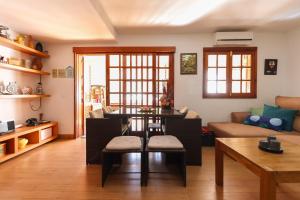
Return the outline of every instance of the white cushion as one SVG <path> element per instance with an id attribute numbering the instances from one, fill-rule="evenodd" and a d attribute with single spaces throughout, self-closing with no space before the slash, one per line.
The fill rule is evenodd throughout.
<path id="1" fill-rule="evenodd" d="M 165 135 L 161 136 L 154 136 L 150 137 L 150 139 L 148 143 L 148 148 L 153 149 L 181 149 L 183 148 L 183 144 L 174 136 L 170 135 Z"/>
<path id="2" fill-rule="evenodd" d="M 106 145 L 106 149 L 109 150 L 136 150 L 141 149 L 142 145 L 142 143 L 140 137 L 134 136 L 117 136 L 119 137 L 115 137 Z"/>
<path id="3" fill-rule="evenodd" d="M 90 118 L 104 118 L 103 111 L 102 109 L 99 109 L 89 112 L 90 116 Z"/>
<path id="4" fill-rule="evenodd" d="M 188 111 L 185 117 L 187 119 L 192 119 L 199 118 L 200 117 L 198 113 L 197 112 L 190 110 L 192 111 Z"/>
<path id="5" fill-rule="evenodd" d="M 187 112 L 188 111 L 188 107 L 186 106 L 183 107 L 178 111 L 183 114 Z"/>

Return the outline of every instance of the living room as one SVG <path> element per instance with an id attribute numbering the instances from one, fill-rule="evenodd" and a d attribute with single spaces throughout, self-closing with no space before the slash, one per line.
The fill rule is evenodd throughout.
<path id="1" fill-rule="evenodd" d="M 205 131 L 217 138 L 245 138 L 239 133 L 235 135 L 236 128 L 225 129 L 214 126 L 207 128 L 208 124 L 219 122 L 230 122 L 232 116 L 238 118 L 240 112 L 247 112 L 236 124 L 246 126 L 244 121 L 250 114 L 251 108 L 264 108 L 264 104 L 274 106 L 276 97 L 289 97 L 277 100 L 277 106 L 293 110 L 299 110 L 300 89 L 298 89 L 300 68 L 298 67 L 300 46 L 300 2 L 296 0 L 274 1 L 221 0 L 208 2 L 203 0 L 177 1 L 113 0 L 67 0 L 61 1 L 14 0 L 7 2 L 2 1 L 0 51 L 0 114 L 1 128 L 9 122 L 14 121 L 12 132 L 0 136 L 1 149 L 0 180 L 0 199 L 209 199 L 300 199 L 299 183 L 283 183 L 277 180 L 275 193 L 272 181 L 263 186 L 259 173 L 252 173 L 249 165 L 230 151 L 224 158 L 224 187 L 217 177 L 221 166 L 214 146 L 204 146 Z M 105 186 L 101 187 L 103 181 L 102 150 L 114 136 L 115 132 L 104 139 L 99 137 L 100 132 L 108 135 L 111 122 L 105 121 L 103 128 L 96 120 L 90 120 L 90 113 L 94 114 L 96 104 L 101 106 L 101 111 L 104 118 L 124 118 L 132 120 L 132 125 L 123 137 L 140 137 L 143 141 L 141 152 L 125 155 L 122 162 L 117 162 L 117 170 L 112 170 L 105 180 Z M 280 162 L 288 161 L 300 168 L 300 160 L 290 161 L 290 147 L 281 136 L 286 133 L 258 127 L 252 126 L 247 132 L 255 132 L 253 154 L 269 157 Z M 182 186 L 179 173 L 165 173 L 170 168 L 164 163 L 170 153 L 159 147 L 159 153 L 153 153 L 146 147 L 151 135 L 163 137 L 173 132 L 186 154 L 186 187 Z M 105 57 L 104 67 L 107 73 L 98 75 L 105 83 L 98 84 L 99 91 L 85 95 L 83 89 L 86 83 L 82 78 L 87 67 L 82 61 L 93 55 Z M 280 155 L 258 149 L 259 141 L 277 134 L 283 151 Z M 234 62 L 231 58 L 239 55 L 242 63 L 245 55 L 250 55 L 250 65 L 240 65 L 239 79 L 234 79 Z M 196 113 L 197 119 L 181 124 L 174 119 L 179 116 L 183 107 L 187 107 L 186 113 Z M 225 65 L 221 66 L 221 59 L 216 61 L 215 67 L 209 64 L 210 56 L 226 55 Z M 148 153 L 150 168 L 161 169 L 164 173 L 150 173 L 143 167 Z M 170 102 L 170 111 L 161 112 L 163 106 L 160 98 L 165 95 Z M 299 130 L 295 114 L 291 133 L 286 135 L 298 136 L 295 130 Z M 191 70 L 186 72 L 184 60 L 188 57 L 192 59 Z M 194 139 L 193 143 L 179 132 L 189 132 Z M 113 91 L 110 83 L 118 80 L 118 90 Z M 113 69 L 118 71 L 119 79 L 111 79 Z M 133 86 L 140 81 L 142 90 L 133 91 Z M 135 113 L 123 111 L 122 107 L 138 109 Z M 233 82 L 239 82 L 238 92 L 234 92 Z M 293 175 L 295 182 L 300 182 L 299 172 Z M 251 78 L 243 79 L 244 67 L 250 69 L 245 74 Z M 28 143 L 20 150 L 20 139 Z M 92 106 L 87 106 L 86 99 L 94 100 Z M 220 152 L 227 149 L 217 142 Z M 128 170 L 140 173 L 119 174 Z M 52 129 L 49 138 L 45 129 Z M 39 122 L 45 123 L 35 126 L 27 126 Z M 215 68 L 215 76 L 208 75 Z M 158 128 L 151 128 L 151 124 L 158 124 Z M 135 79 L 132 71 L 137 67 Z M 288 143 L 299 140 L 293 137 Z M 138 79 L 139 68 L 143 73 Z M 226 69 L 225 75 L 221 73 L 221 69 Z M 102 112 L 105 107 L 113 109 Z M 130 73 L 130 78 L 122 80 Z M 143 82 L 147 82 L 145 92 Z M 215 81 L 216 85 L 209 85 Z"/>

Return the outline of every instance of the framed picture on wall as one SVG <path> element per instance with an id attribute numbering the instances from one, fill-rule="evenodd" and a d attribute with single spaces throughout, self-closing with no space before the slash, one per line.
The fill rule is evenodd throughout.
<path id="1" fill-rule="evenodd" d="M 197 74 L 197 53 L 181 53 L 180 56 L 180 72 L 182 75 L 187 74 Z"/>
<path id="2" fill-rule="evenodd" d="M 278 60 L 276 59 L 265 59 L 265 62 L 264 75 L 277 75 L 277 66 Z"/>

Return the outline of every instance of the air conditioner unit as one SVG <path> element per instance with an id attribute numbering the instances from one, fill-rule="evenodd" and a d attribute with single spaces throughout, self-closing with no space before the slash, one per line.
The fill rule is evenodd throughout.
<path id="1" fill-rule="evenodd" d="M 252 44 L 253 40 L 253 32 L 216 32 L 215 35 L 215 41 L 216 45 L 248 45 Z"/>

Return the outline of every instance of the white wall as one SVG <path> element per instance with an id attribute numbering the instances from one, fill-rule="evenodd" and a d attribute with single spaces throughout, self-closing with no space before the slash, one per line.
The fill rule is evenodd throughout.
<path id="1" fill-rule="evenodd" d="M 251 107 L 261 106 L 265 103 L 272 104 L 276 95 L 288 95 L 288 91 L 285 90 L 288 83 L 286 78 L 288 73 L 287 56 L 287 44 L 286 35 L 279 33 L 255 33 L 255 44 L 253 45 L 258 47 L 258 99 L 202 99 L 202 77 L 203 47 L 210 47 L 214 44 L 213 34 L 198 34 L 166 35 L 127 35 L 119 36 L 117 43 L 68 44 L 48 44 L 48 50 L 51 57 L 46 64 L 48 65 L 48 70 L 52 67 L 65 67 L 69 65 L 73 65 L 73 56 L 72 47 L 77 46 L 171 46 L 176 46 L 175 63 L 175 105 L 177 108 L 186 105 L 191 109 L 199 112 L 205 124 L 210 121 L 224 121 L 229 120 L 230 112 L 235 111 L 243 111 L 247 110 Z M 70 79 L 53 79 L 50 77 L 44 82 L 52 96 L 47 102 L 47 106 L 43 110 L 47 118 L 60 121 L 60 134 L 69 134 L 73 133 L 74 93 L 74 80 Z M 194 52 L 198 53 L 198 75 L 180 75 L 180 53 L 187 53 Z M 263 76 L 264 58 L 276 58 L 279 60 L 278 67 L 278 76 Z"/>
<path id="2" fill-rule="evenodd" d="M 290 68 L 288 76 L 288 85 L 291 86 L 287 88 L 290 90 L 291 95 L 296 96 L 300 96 L 300 87 L 299 89 L 300 83 L 300 58 L 299 54 L 300 50 L 300 28 L 296 29 L 296 30 L 289 32 L 287 36 L 288 40 L 288 64 Z"/>

